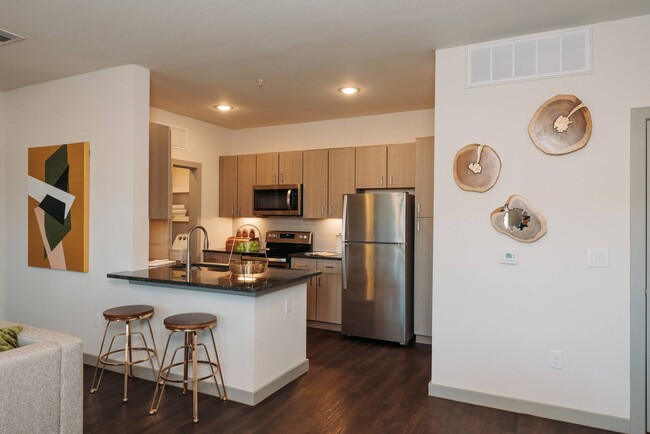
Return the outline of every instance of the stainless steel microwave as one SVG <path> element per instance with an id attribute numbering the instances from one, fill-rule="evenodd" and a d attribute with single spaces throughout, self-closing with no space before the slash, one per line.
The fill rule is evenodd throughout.
<path id="1" fill-rule="evenodd" d="M 302 184 L 283 184 L 281 185 L 255 185 L 253 188 L 253 214 L 256 216 L 302 216 Z"/>

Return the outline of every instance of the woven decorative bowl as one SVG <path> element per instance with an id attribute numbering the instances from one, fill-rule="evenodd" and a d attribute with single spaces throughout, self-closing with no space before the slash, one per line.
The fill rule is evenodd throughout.
<path id="1" fill-rule="evenodd" d="M 250 261 L 233 261 L 229 262 L 229 268 L 231 273 L 235 275 L 243 275 L 260 274 L 265 272 L 267 267 L 267 260 L 252 260 Z"/>

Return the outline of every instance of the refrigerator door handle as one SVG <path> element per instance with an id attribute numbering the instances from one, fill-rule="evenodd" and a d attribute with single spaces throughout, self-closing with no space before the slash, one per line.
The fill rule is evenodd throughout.
<path id="1" fill-rule="evenodd" d="M 346 260 L 348 248 L 348 244 L 344 242 L 342 258 L 342 287 L 344 290 L 347 289 L 347 262 Z"/>

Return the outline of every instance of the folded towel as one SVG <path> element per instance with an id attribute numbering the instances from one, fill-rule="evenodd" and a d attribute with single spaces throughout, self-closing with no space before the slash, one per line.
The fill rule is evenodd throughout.
<path id="1" fill-rule="evenodd" d="M 173 204 L 172 207 L 172 209 L 185 209 L 186 207 L 186 205 L 180 204 Z"/>

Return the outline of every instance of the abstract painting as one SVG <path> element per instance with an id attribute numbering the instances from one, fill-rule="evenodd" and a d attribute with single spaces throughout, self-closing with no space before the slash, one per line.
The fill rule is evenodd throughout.
<path id="1" fill-rule="evenodd" d="M 28 265 L 32 266 L 71 271 L 88 272 L 88 254 L 89 174 L 89 142 L 42 147 L 28 148 Z"/>

